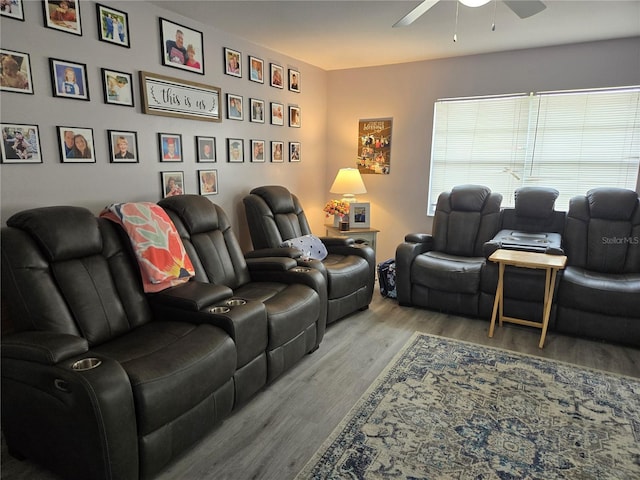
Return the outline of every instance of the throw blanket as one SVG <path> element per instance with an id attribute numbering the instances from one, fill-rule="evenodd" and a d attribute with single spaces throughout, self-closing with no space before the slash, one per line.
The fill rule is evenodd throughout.
<path id="1" fill-rule="evenodd" d="M 172 286 L 187 282 L 195 273 L 193 266 L 185 250 L 181 239 L 173 223 L 161 207 L 151 202 L 112 204 L 100 213 L 101 216 L 121 225 L 129 236 L 134 251 L 141 271 L 144 290 L 146 292 L 157 292 Z"/>

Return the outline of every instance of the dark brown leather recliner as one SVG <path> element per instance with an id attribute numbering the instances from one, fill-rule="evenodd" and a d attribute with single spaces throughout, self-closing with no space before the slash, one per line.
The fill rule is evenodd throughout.
<path id="1" fill-rule="evenodd" d="M 167 213 L 176 226 L 195 269 L 195 280 L 230 287 L 235 297 L 264 304 L 267 312 L 266 330 L 267 334 L 266 356 L 267 362 L 267 381 L 271 381 L 293 366 L 306 354 L 315 350 L 323 339 L 326 323 L 326 284 L 321 274 L 311 268 L 298 268 L 296 261 L 290 258 L 272 257 L 245 259 L 228 219 L 223 210 L 205 197 L 197 195 L 182 195 L 165 198 L 158 203 Z M 249 369 L 246 375 L 259 375 L 260 369 Z"/>
<path id="2" fill-rule="evenodd" d="M 328 298 L 327 325 L 356 311 L 367 308 L 372 299 L 375 277 L 375 253 L 369 246 L 357 244 L 350 238 L 319 237 L 329 253 L 324 260 L 305 260 L 303 264 L 309 265 L 323 273 L 327 280 Z M 243 200 L 253 246 L 257 251 L 249 255 L 263 255 L 259 250 L 280 248 L 284 241 L 312 234 L 302 206 L 297 197 L 281 186 L 264 186 L 253 189 Z"/>
<path id="3" fill-rule="evenodd" d="M 422 307 L 470 316 L 479 316 L 479 306 L 481 271 L 485 263 L 483 245 L 499 231 L 502 194 L 493 193 L 486 186 L 470 185 L 461 185 L 439 195 L 435 213 L 432 234 L 416 233 L 408 234 L 396 250 L 396 288 L 400 305 Z"/>
<path id="4" fill-rule="evenodd" d="M 640 347 L 640 201 L 637 193 L 631 190 L 615 188 L 597 188 L 591 190 L 585 195 L 572 198 L 567 214 L 563 237 L 565 252 L 568 258 L 557 292 L 557 316 L 555 329 L 559 332 L 613 341 Z"/>
<path id="5" fill-rule="evenodd" d="M 233 408 L 236 350 L 232 338 L 219 327 L 190 320 L 190 315 L 173 315 L 171 320 L 157 320 L 143 291 L 139 269 L 121 227 L 105 219 L 99 219 L 86 209 L 75 207 L 45 207 L 14 214 L 2 230 L 2 293 L 17 332 L 2 337 L 2 428 L 10 453 L 28 458 L 69 479 L 133 479 L 153 477 L 174 458 L 199 439 Z M 96 358 L 100 363 L 90 369 L 76 369 L 90 358 Z M 220 299 L 231 293 L 220 289 Z"/>

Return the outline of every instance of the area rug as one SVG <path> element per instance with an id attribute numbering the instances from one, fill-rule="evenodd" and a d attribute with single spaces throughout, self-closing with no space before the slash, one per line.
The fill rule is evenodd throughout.
<path id="1" fill-rule="evenodd" d="M 424 334 L 415 333 L 299 474 L 296 479 L 581 479 L 640 479 L 640 379 L 619 376 L 535 357 Z"/>

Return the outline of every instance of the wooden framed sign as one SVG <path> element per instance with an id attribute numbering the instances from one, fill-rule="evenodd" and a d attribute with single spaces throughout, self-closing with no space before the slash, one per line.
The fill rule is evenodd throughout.
<path id="1" fill-rule="evenodd" d="M 175 117 L 214 122 L 222 122 L 220 103 L 221 89 L 216 87 L 148 72 L 140 71 L 140 79 L 143 113 L 148 114 Z"/>

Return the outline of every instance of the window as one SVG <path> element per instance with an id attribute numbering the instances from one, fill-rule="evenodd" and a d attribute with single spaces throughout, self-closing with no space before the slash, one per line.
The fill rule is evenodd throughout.
<path id="1" fill-rule="evenodd" d="M 468 183 L 487 185 L 493 191 L 503 193 L 503 207 L 513 207 L 515 189 L 521 186 L 544 186 L 556 188 L 561 194 L 555 205 L 557 210 L 567 210 L 570 197 L 581 194 L 597 186 L 614 186 L 635 190 L 638 174 L 640 155 L 640 87 L 618 89 L 510 95 L 506 96 L 440 100 L 435 103 L 428 214 L 434 213 L 438 195 L 457 185 Z"/>

